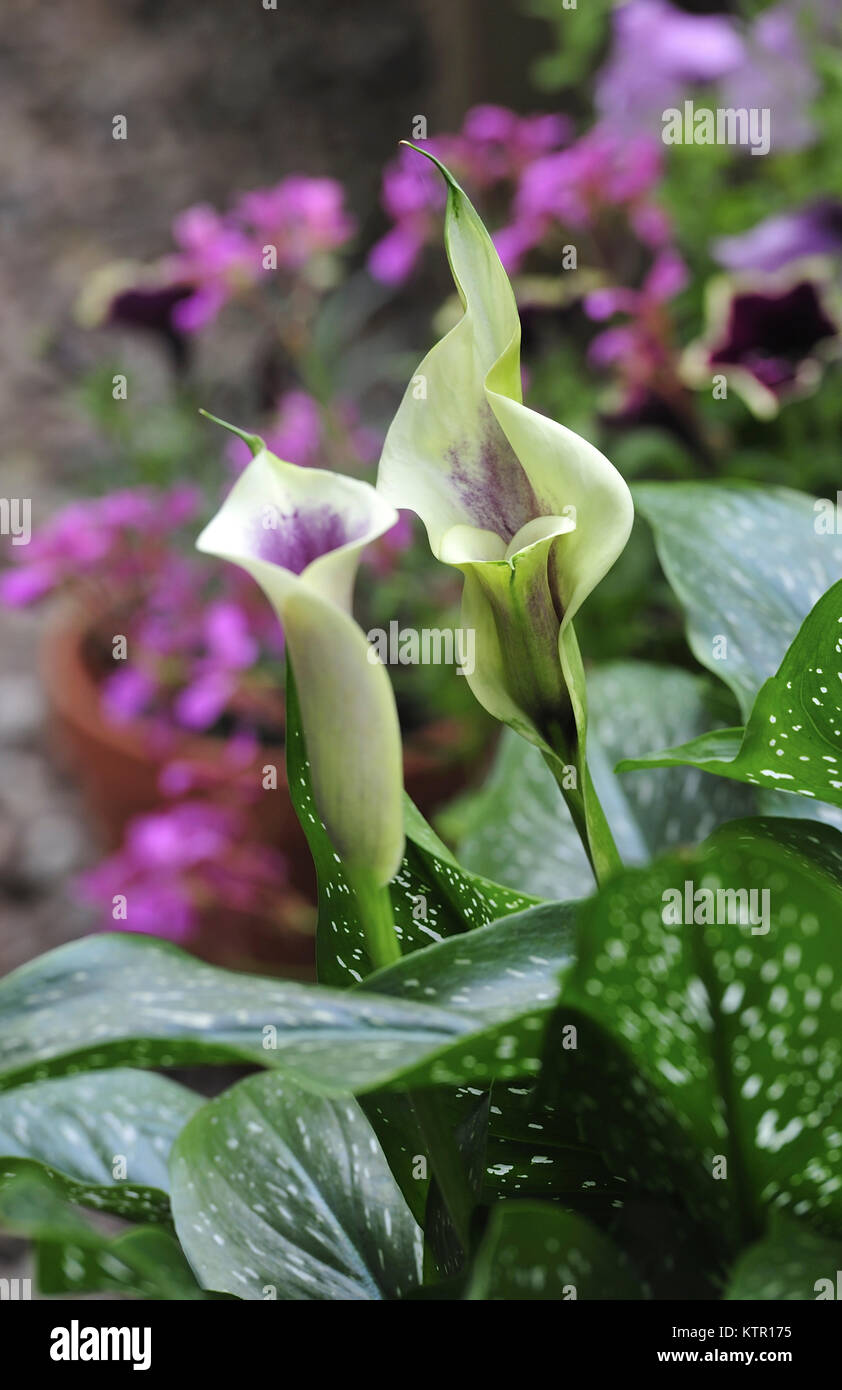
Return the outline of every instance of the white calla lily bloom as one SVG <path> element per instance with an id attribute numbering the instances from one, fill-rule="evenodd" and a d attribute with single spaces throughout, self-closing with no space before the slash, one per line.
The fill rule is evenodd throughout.
<path id="1" fill-rule="evenodd" d="M 241 565 L 261 586 L 282 624 L 295 679 L 316 804 L 337 853 L 349 870 L 369 875 L 381 886 L 394 876 L 403 854 L 402 755 L 398 718 L 390 679 L 352 616 L 353 587 L 363 547 L 387 532 L 398 519 L 396 510 L 367 483 L 345 476 L 284 462 L 269 452 L 261 439 L 235 431 L 249 443 L 254 456 L 196 542 L 198 549 Z"/>
<path id="2" fill-rule="evenodd" d="M 446 250 L 464 312 L 458 323 L 425 357 L 408 387 L 384 444 L 377 487 L 389 503 L 415 511 L 424 521 L 434 555 L 464 573 L 463 624 L 476 629 L 476 670 L 468 678 L 479 703 L 540 747 L 558 752 L 558 731 L 573 706 L 580 737 L 584 737 L 584 696 L 581 690 L 581 664 L 570 622 L 623 549 L 631 530 L 634 512 L 628 486 L 606 457 L 579 435 L 522 404 L 520 323 L 513 291 L 488 232 L 465 194 L 441 163 L 433 158 L 447 181 Z"/>

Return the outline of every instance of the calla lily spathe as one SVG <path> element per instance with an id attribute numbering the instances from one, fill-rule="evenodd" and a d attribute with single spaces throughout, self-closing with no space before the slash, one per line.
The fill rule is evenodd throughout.
<path id="1" fill-rule="evenodd" d="M 584 739 L 584 691 L 571 619 L 625 547 L 634 517 L 631 496 L 623 478 L 596 448 L 564 426 L 526 407 L 521 400 L 520 325 L 513 291 L 489 235 L 467 197 L 443 165 L 429 155 L 447 181 L 445 244 L 464 315 L 420 364 L 386 437 L 377 488 L 390 503 L 416 511 L 425 523 L 433 553 L 464 573 L 463 622 L 477 631 L 477 668 L 469 680 L 477 698 L 491 713 L 546 750 L 558 751 L 557 729 L 572 701 L 580 738 Z"/>
<path id="2" fill-rule="evenodd" d="M 394 508 L 368 484 L 352 478 L 286 463 L 269 452 L 261 439 L 235 431 L 251 446 L 253 458 L 197 541 L 197 549 L 240 564 L 259 584 L 279 616 L 295 678 L 315 801 L 335 849 L 347 868 L 384 885 L 395 874 L 403 853 L 402 762 L 399 724 L 392 689 L 385 668 L 376 658 L 351 613 L 353 585 L 363 547 L 386 532 L 399 519 Z"/>

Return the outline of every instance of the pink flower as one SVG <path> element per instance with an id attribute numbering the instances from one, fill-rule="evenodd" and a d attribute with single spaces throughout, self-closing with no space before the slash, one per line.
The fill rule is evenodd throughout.
<path id="1" fill-rule="evenodd" d="M 604 216 L 620 207 L 646 245 L 659 246 L 667 239 L 669 224 L 665 214 L 648 202 L 648 196 L 660 177 L 662 163 L 660 146 L 650 136 L 627 136 L 599 125 L 565 149 L 541 156 L 527 165 L 520 178 L 514 202 L 514 221 L 495 235 L 495 243 L 507 269 L 517 271 L 527 253 L 541 243 L 556 225 L 573 230 L 592 227 Z"/>
<path id="2" fill-rule="evenodd" d="M 157 682 L 146 672 L 135 667 L 128 666 L 116 671 L 108 676 L 103 683 L 101 693 L 103 707 L 109 720 L 116 724 L 127 723 L 141 716 L 151 703 L 158 689 Z"/>
<path id="3" fill-rule="evenodd" d="M 174 220 L 173 232 L 179 251 L 173 259 L 172 268 L 173 279 L 177 282 L 188 282 L 194 286 L 193 293 L 176 304 L 172 310 L 172 322 L 180 332 L 195 333 L 212 321 L 237 288 L 254 280 L 260 267 L 258 252 L 252 241 L 235 225 L 208 205 L 202 204 L 187 209 Z"/>
<path id="4" fill-rule="evenodd" d="M 319 178 L 292 174 L 273 187 L 260 189 L 244 194 L 236 206 L 236 213 L 260 239 L 277 248 L 279 266 L 293 270 L 301 269 L 314 255 L 338 249 L 345 244 L 355 232 L 355 223 L 344 207 L 344 191 L 338 182 L 330 178 Z"/>
<path id="5" fill-rule="evenodd" d="M 501 181 L 515 178 L 531 160 L 564 144 L 572 135 L 572 123 L 564 116 L 553 114 L 520 117 L 510 110 L 501 106 L 481 105 L 468 112 L 460 134 L 459 152 L 465 177 L 477 187 L 484 187 Z"/>
<path id="6" fill-rule="evenodd" d="M 423 225 L 404 222 L 394 227 L 377 242 L 370 252 L 367 264 L 372 276 L 382 283 L 393 286 L 401 284 L 409 278 L 417 263 L 427 239 L 428 226 L 425 219 Z"/>
<path id="7" fill-rule="evenodd" d="M 413 513 L 400 510 L 398 522 L 371 547 L 366 558 L 378 575 L 385 576 L 392 572 L 401 553 L 410 548 L 413 542 L 414 527 L 413 522 Z"/>
<path id="8" fill-rule="evenodd" d="M 14 607 L 34 601 L 64 586 L 92 577 L 105 576 L 113 592 L 119 593 L 121 586 L 135 582 L 150 571 L 150 556 L 156 547 L 197 513 L 199 498 L 197 489 L 183 485 L 165 491 L 143 488 L 119 490 L 105 496 L 67 505 L 34 533 L 28 546 L 11 549 L 12 567 L 0 579 L 0 598 Z"/>
<path id="9" fill-rule="evenodd" d="M 592 292 L 584 298 L 583 307 L 592 321 L 603 322 L 619 313 L 628 315 L 631 322 L 606 329 L 594 338 L 588 350 L 589 359 L 599 367 L 617 367 L 624 379 L 627 405 L 631 398 L 648 400 L 653 391 L 657 396 L 656 383 L 672 372 L 672 356 L 663 306 L 684 288 L 688 279 L 687 267 L 677 252 L 668 248 L 658 253 L 639 290 L 605 287 Z"/>
<path id="10" fill-rule="evenodd" d="M 571 226 L 588 226 L 603 208 L 632 203 L 650 191 L 659 178 L 662 165 L 660 146 L 652 139 L 640 136 L 627 138 L 605 127 L 597 126 L 567 149 L 536 160 L 525 172 L 519 185 L 515 208 L 518 219 L 537 226 L 551 218 Z"/>
<path id="11" fill-rule="evenodd" d="M 82 900 L 100 908 L 105 929 L 121 928 L 181 941 L 189 939 L 198 925 L 200 904 L 212 899 L 216 913 L 228 911 L 270 911 L 272 898 L 287 880 L 284 859 L 270 848 L 249 843 L 249 827 L 239 806 L 220 806 L 206 801 L 185 801 L 167 809 L 135 818 L 129 825 L 122 848 L 76 881 L 76 892 Z M 118 896 L 125 899 L 125 917 L 114 919 L 112 910 Z"/>

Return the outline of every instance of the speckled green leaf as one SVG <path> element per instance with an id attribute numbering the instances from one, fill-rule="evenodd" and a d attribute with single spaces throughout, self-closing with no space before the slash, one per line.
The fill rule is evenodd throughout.
<path id="1" fill-rule="evenodd" d="M 713 720 L 706 681 L 680 670 L 637 662 L 612 663 L 589 674 L 589 756 L 595 785 L 624 862 L 636 865 L 678 844 L 697 844 L 723 820 L 754 810 L 752 793 L 729 788 L 688 768 L 618 778 L 611 769 L 621 756 L 649 750 L 658 741 L 688 738 L 708 728 Z M 503 736 L 496 764 L 483 791 L 456 810 L 460 821 L 459 860 L 469 868 L 545 898 L 573 899 L 594 891 L 593 876 L 568 811 L 539 751 L 508 731 Z"/>
<path id="2" fill-rule="evenodd" d="M 537 1073 L 542 1033 L 557 994 L 557 971 L 571 956 L 564 909 L 548 914 L 543 906 L 442 942 L 379 973 L 365 988 L 341 991 L 238 974 L 207 965 L 157 939 L 126 934 L 89 937 L 45 955 L 0 981 L 0 1084 L 6 1087 L 71 1071 L 96 1070 L 120 1064 L 155 1067 L 240 1060 L 278 1070 L 326 1093 L 363 1092 L 388 1086 L 454 1084 Z"/>
<path id="3" fill-rule="evenodd" d="M 639 758 L 625 758 L 619 768 L 689 765 L 718 776 L 764 788 L 772 788 L 842 807 L 842 580 L 821 597 L 803 623 L 775 675 L 765 682 L 755 701 L 745 729 L 729 729 L 708 733 L 690 742 Z"/>
<path id="4" fill-rule="evenodd" d="M 407 797 L 405 803 L 406 855 L 390 888 L 397 933 L 403 955 L 529 906 L 536 898 L 504 887 L 462 869 L 444 844 L 440 841 Z M 294 688 L 289 683 L 287 697 L 286 758 L 290 793 L 313 857 L 319 883 L 319 918 L 317 940 L 318 974 L 322 983 L 334 986 L 356 985 L 370 973 L 371 965 L 355 901 L 342 866 L 328 838 L 315 807 Z"/>
<path id="5" fill-rule="evenodd" d="M 210 966 L 158 939 L 128 934 L 87 937 L 42 956 L 0 981 L 0 1084 L 4 1087 L 73 1071 L 101 1069 L 122 1063 L 150 1067 L 241 1061 L 268 1067 L 282 1067 L 305 1081 L 324 1077 L 337 1090 L 362 1089 L 417 1063 L 471 1030 L 470 1021 L 431 1006 L 244 975 Z"/>
<path id="6" fill-rule="evenodd" d="M 579 1216 L 547 1204 L 517 1201 L 496 1207 L 475 1262 L 466 1298 L 472 1301 L 561 1301 L 639 1299 L 639 1288 L 623 1254 L 599 1231 Z"/>
<path id="7" fill-rule="evenodd" d="M 842 1228 L 842 972 L 840 835 L 819 823 L 770 819 L 740 822 L 723 827 L 696 855 L 670 858 L 617 878 L 580 911 L 577 961 L 562 984 L 562 1002 L 553 1025 L 578 1016 L 584 1022 L 577 1051 L 564 1052 L 547 1041 L 559 1093 L 582 1121 L 582 1137 L 602 1151 L 613 1170 L 635 1185 L 669 1195 L 694 1211 L 713 1237 L 735 1246 L 760 1234 L 768 1207 L 783 1209 L 827 1232 Z M 677 901 L 683 918 L 689 882 L 692 911 L 704 915 L 700 889 L 768 892 L 766 915 L 762 898 L 751 902 L 710 899 L 716 921 L 675 924 L 670 920 Z"/>
<path id="8" fill-rule="evenodd" d="M 409 1001 L 421 1000 L 457 1011 L 472 1030 L 403 1077 L 410 1084 L 460 1085 L 466 1082 L 480 1083 L 538 1073 L 543 1034 L 558 994 L 558 977 L 561 969 L 572 961 L 572 905 L 545 904 L 429 948 L 376 973 L 366 981 L 365 992 Z"/>
<path id="9" fill-rule="evenodd" d="M 173 1213 L 183 1247 L 202 1284 L 248 1299 L 360 1301 L 402 1297 L 420 1280 L 421 1237 L 368 1123 L 354 1098 L 324 1099 L 276 1075 L 265 1074 L 248 1078 L 202 1108 L 177 1139 L 171 1160 Z"/>
<path id="10" fill-rule="evenodd" d="M 203 1098 L 161 1076 L 128 1068 L 38 1082 L 0 1094 L 0 1177 L 10 1171 L 10 1159 L 36 1160 L 65 1195 L 76 1203 L 126 1216 L 136 1220 L 169 1217 L 167 1157 L 175 1137 Z"/>
<path id="11" fill-rule="evenodd" d="M 476 1141 L 466 1145 L 481 1162 L 484 1144 L 479 1142 L 472 1112 L 484 1105 L 485 1089 L 491 1079 L 535 1074 L 539 1069 L 543 1034 L 558 991 L 557 978 L 562 967 L 571 960 L 572 908 L 559 905 L 542 905 L 416 953 L 368 978 L 362 988 L 368 993 L 383 992 L 399 999 L 448 1000 L 473 1026 L 468 1037 L 443 1050 L 413 1077 L 417 1085 L 437 1085 L 436 1104 L 449 1106 L 449 1128 Z M 364 1103 L 412 1210 L 421 1218 L 426 1207 L 426 1189 L 414 1169 L 414 1155 L 425 1150 L 409 1100 L 388 1091 L 367 1097 Z M 478 1191 L 482 1184 L 482 1168 L 475 1174 Z M 446 1095 L 444 1088 L 462 1087 L 454 1094 Z M 497 1187 L 497 1174 L 490 1175 L 492 1186 Z"/>
<path id="12" fill-rule="evenodd" d="M 91 1225 L 64 1197 L 60 1187 L 26 1160 L 21 1160 L 21 1175 L 0 1182 L 0 1230 L 35 1241 L 38 1290 L 47 1295 L 116 1292 L 159 1300 L 193 1300 L 207 1297 L 197 1283 L 173 1234 L 158 1226 L 138 1226 L 114 1238 Z"/>
<path id="13" fill-rule="evenodd" d="M 766 1236 L 742 1255 L 733 1268 L 724 1296 L 726 1300 L 806 1301 L 836 1299 L 842 1290 L 842 1242 L 829 1240 L 816 1234 L 800 1224 L 776 1215 Z"/>
<path id="14" fill-rule="evenodd" d="M 633 490 L 636 507 L 652 525 L 661 564 L 686 614 L 688 640 L 697 659 L 733 689 L 745 717 L 760 686 L 778 667 L 799 626 L 821 595 L 842 576 L 842 537 L 819 533 L 813 497 L 790 489 L 761 487 L 746 483 L 673 482 L 641 484 Z"/>

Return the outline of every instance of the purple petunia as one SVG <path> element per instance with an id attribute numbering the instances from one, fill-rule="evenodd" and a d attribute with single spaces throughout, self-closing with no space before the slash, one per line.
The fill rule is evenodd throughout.
<path id="1" fill-rule="evenodd" d="M 612 50 L 597 79 L 596 102 L 601 118 L 618 130 L 635 129 L 657 134 L 662 110 L 680 104 L 692 84 L 714 82 L 740 67 L 745 57 L 745 47 L 734 21 L 726 15 L 691 15 L 662 0 L 630 0 L 614 12 Z"/>
<path id="2" fill-rule="evenodd" d="M 750 271 L 775 272 L 795 260 L 816 255 L 838 255 L 842 250 L 842 201 L 825 199 L 791 212 L 787 212 L 765 219 L 741 235 L 719 238 L 712 246 L 713 255 L 719 264 L 732 271 Z"/>

